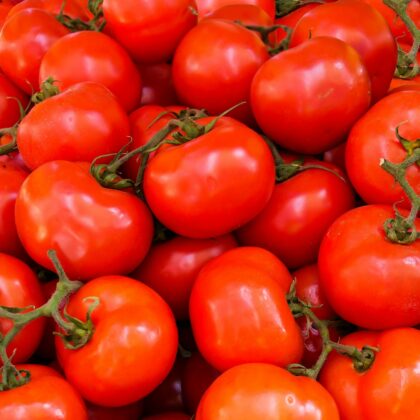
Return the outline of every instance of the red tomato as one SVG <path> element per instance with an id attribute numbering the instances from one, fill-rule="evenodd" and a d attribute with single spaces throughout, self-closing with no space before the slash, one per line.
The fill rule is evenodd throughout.
<path id="1" fill-rule="evenodd" d="M 30 268 L 26 264 L 11 256 L 0 253 L 0 305 L 3 306 L 23 308 L 32 305 L 39 308 L 45 301 L 41 287 L 37 278 Z M 18 333 L 7 348 L 7 352 L 9 356 L 16 350 L 13 360 L 14 363 L 21 363 L 27 361 L 36 349 L 42 337 L 45 324 L 45 319 L 39 318 L 26 326 Z M 12 328 L 13 322 L 4 318 L 0 319 L 0 332 L 3 336 Z M 8 418 L 0 416 L 0 418 Z M 4 394 L 1 391 L 0 395 Z"/>
<path id="2" fill-rule="evenodd" d="M 172 67 L 174 87 L 181 102 L 195 108 L 204 108 L 212 115 L 217 115 L 243 101 L 249 101 L 249 93 L 252 80 L 256 72 L 269 57 L 266 46 L 255 32 L 246 29 L 235 23 L 217 19 L 206 19 L 193 29 L 183 38 L 178 47 L 175 54 Z M 250 106 L 246 104 L 241 106 L 230 113 L 231 116 L 249 124 L 253 124 L 253 118 Z"/>
<path id="3" fill-rule="evenodd" d="M 127 143 L 129 134 L 129 122 L 126 113 L 108 89 L 98 83 L 84 82 L 75 85 L 62 93 L 47 99 L 35 106 L 22 121 L 18 128 L 17 141 L 20 153 L 25 163 L 29 168 L 34 169 L 47 162 L 61 159 L 71 161 L 84 161 L 89 162 L 101 154 L 116 153 Z"/>
<path id="4" fill-rule="evenodd" d="M 223 7 L 228 5 L 249 4 L 257 6 L 264 10 L 272 20 L 274 20 L 275 12 L 275 3 L 271 0 L 213 0 L 196 0 L 199 15 L 199 19 L 205 17 Z"/>
<path id="5" fill-rule="evenodd" d="M 336 404 L 330 394 L 317 382 L 307 377 L 296 377 L 285 370 L 273 365 L 258 363 L 253 363 L 234 367 L 221 375 L 209 388 L 201 401 L 195 418 L 196 420 L 235 419 L 252 420 L 256 419 L 273 420 L 283 419 L 328 420 L 338 420 L 339 416 Z"/>
<path id="6" fill-rule="evenodd" d="M 14 85 L 9 80 L 4 74 L 0 74 L 0 128 L 7 128 L 12 126 L 19 121 L 20 117 L 20 110 L 18 102 L 19 101 L 24 109 L 27 105 L 28 99 L 24 93 Z"/>
<path id="7" fill-rule="evenodd" d="M 320 244 L 325 233 L 333 221 L 339 216 L 354 206 L 354 197 L 350 185 L 331 172 L 320 169 L 306 169 L 284 182 L 276 184 L 272 197 L 263 211 L 247 224 L 236 232 L 240 243 L 246 245 L 260 246 L 272 252 L 290 268 L 298 268 L 316 261 Z"/>
<path id="8" fill-rule="evenodd" d="M 0 34 L 0 67 L 7 77 L 25 92 L 31 94 L 35 91 L 39 90 L 39 69 L 43 56 L 55 41 L 69 32 L 66 28 L 59 23 L 51 13 L 38 9 L 25 9 L 14 15 L 6 21 Z"/>
<path id="9" fill-rule="evenodd" d="M 144 417 L 143 420 L 189 420 L 192 418 L 191 417 L 184 413 L 180 412 L 165 412 L 167 413 L 163 413 L 155 415 Z"/>
<path id="10" fill-rule="evenodd" d="M 118 407 L 106 407 L 98 406 L 91 404 L 87 404 L 89 420 L 130 420 L 142 418 L 141 415 L 143 410 L 142 406 L 142 402 L 137 402 L 126 406 Z"/>
<path id="11" fill-rule="evenodd" d="M 82 399 L 69 383 L 64 380 L 55 370 L 45 366 L 32 365 L 18 365 L 17 369 L 24 369 L 29 371 L 32 376 L 28 384 L 9 390 L 0 392 L 0 418 L 9 420 L 38 419 L 60 420 L 67 419 L 88 420 L 86 408 Z"/>
<path id="12" fill-rule="evenodd" d="M 55 249 L 68 276 L 73 279 L 88 279 L 100 275 L 129 273 L 142 261 L 150 246 L 153 234 L 153 223 L 151 215 L 144 203 L 133 195 L 125 192 L 102 188 L 88 172 L 88 165 L 62 161 L 54 161 L 41 166 L 30 174 L 21 188 L 16 205 L 16 222 L 19 235 L 26 250 L 35 261 L 49 269 L 54 268 L 47 256 L 47 250 Z"/>
<path id="13" fill-rule="evenodd" d="M 296 46 L 311 38 L 322 36 L 331 36 L 342 40 L 354 47 L 360 55 L 369 74 L 372 85 L 372 101 L 376 102 L 387 93 L 395 69 L 397 58 L 396 44 L 388 25 L 384 19 L 377 10 L 362 1 L 356 0 L 340 0 L 335 2 L 324 4 L 311 10 L 300 19 L 294 30 L 291 41 L 291 46 Z"/>
<path id="14" fill-rule="evenodd" d="M 260 26 L 264 27 L 273 25 L 273 21 L 272 17 L 268 15 L 266 11 L 259 6 L 252 4 L 247 4 L 235 3 L 233 4 L 228 4 L 215 10 L 205 17 L 207 18 L 218 19 L 224 19 L 232 21 L 238 21 L 245 25 L 251 25 Z"/>
<path id="15" fill-rule="evenodd" d="M 92 302 L 85 299 L 94 296 L 99 298 L 100 304 L 91 315 L 95 329 L 90 341 L 83 347 L 76 350 L 68 350 L 64 348 L 62 340 L 57 337 L 56 342 L 58 356 L 67 378 L 86 400 L 102 406 L 117 407 L 133 403 L 148 394 L 160 384 L 168 374 L 175 360 L 177 349 L 177 330 L 174 318 L 167 304 L 151 289 L 138 281 L 123 276 L 105 276 L 93 280 L 86 284 L 69 300 L 68 313 L 80 319 L 85 319 L 88 308 Z"/>
<path id="16" fill-rule="evenodd" d="M 264 133 L 287 150 L 308 154 L 322 153 L 343 141 L 348 131 L 355 122 L 367 109 L 370 103 L 370 83 L 368 74 L 357 52 L 344 42 L 330 37 L 320 37 L 309 40 L 298 46 L 283 52 L 273 57 L 262 66 L 254 77 L 251 88 L 251 103 L 255 118 Z"/>
<path id="17" fill-rule="evenodd" d="M 345 156 L 346 142 L 343 142 L 331 149 L 323 153 L 323 161 L 326 162 L 331 163 L 337 167 L 344 173 L 346 173 L 345 160 Z"/>
<path id="18" fill-rule="evenodd" d="M 121 45 L 125 47 L 135 60 L 141 63 L 157 63 L 168 60 L 173 54 L 178 44 L 184 35 L 196 24 L 197 18 L 194 13 L 195 5 L 194 0 L 127 0 L 123 2 L 119 0 L 103 0 L 103 11 L 106 22 L 105 31 L 109 32 Z M 137 10 L 142 13 L 132 13 Z"/>
<path id="19" fill-rule="evenodd" d="M 230 249 L 234 248 L 237 244 L 234 238 L 230 235 L 226 235 L 221 237 L 209 239 L 193 239 L 180 237 L 176 237 L 165 242 L 156 244 L 152 247 L 144 260 L 131 276 L 142 281 L 158 293 L 170 306 L 177 320 L 188 319 L 188 307 L 192 286 L 201 268 L 209 261 Z"/>
<path id="20" fill-rule="evenodd" d="M 58 40 L 45 54 L 40 67 L 39 80 L 40 84 L 49 77 L 58 80 L 56 84 L 62 91 L 80 82 L 90 81 L 100 83 L 107 87 L 116 97 L 126 111 L 130 111 L 140 104 L 141 92 L 141 81 L 140 74 L 127 52 L 115 41 L 103 33 L 92 31 L 82 31 L 69 34 Z"/>
<path id="21" fill-rule="evenodd" d="M 1 30 L 7 18 L 9 12 L 12 7 L 12 5 L 8 4 L 0 3 L 0 30 Z"/>
<path id="22" fill-rule="evenodd" d="M 412 90 L 395 93 L 384 98 L 372 107 L 353 127 L 348 137 L 345 156 L 347 172 L 354 188 L 367 204 L 393 204 L 397 202 L 405 207 L 410 206 L 407 198 L 401 187 L 393 181 L 393 177 L 380 167 L 379 163 L 382 158 L 394 163 L 400 163 L 406 158 L 407 152 L 396 137 L 396 128 L 400 125 L 399 132 L 401 136 L 413 142 L 420 137 L 420 91 Z M 407 171 L 407 180 L 418 193 L 420 193 L 420 168 L 413 164 Z"/>
<path id="23" fill-rule="evenodd" d="M 246 223 L 262 210 L 271 196 L 274 185 L 274 162 L 269 148 L 258 134 L 239 122 L 227 117 L 222 117 L 209 132 L 187 143 L 160 151 L 149 161 L 144 178 L 144 190 L 147 202 L 155 216 L 166 226 L 179 235 L 195 238 L 209 238 L 225 234 Z M 200 124 L 205 125 L 211 122 L 214 118 L 205 118 L 196 121 Z"/>
<path id="24" fill-rule="evenodd" d="M 420 356 L 418 350 L 420 346 L 420 331 L 413 329 L 407 328 L 390 330 L 379 333 L 361 331 L 348 335 L 342 340 L 342 344 L 352 345 L 360 348 L 367 344 L 379 348 L 372 365 L 367 371 L 360 373 L 355 369 L 350 358 L 334 353 L 330 355 L 321 373 L 320 381 L 334 398 L 338 406 L 341 420 L 384 420 L 402 420 L 406 419 L 419 420 L 418 404 L 420 392 Z"/>
<path id="25" fill-rule="evenodd" d="M 22 10 L 31 8 L 44 10 L 54 15 L 58 15 L 63 7 L 63 0 L 23 0 L 18 3 L 9 11 L 8 18 L 16 14 Z M 87 20 L 87 17 L 82 7 L 78 4 L 76 0 L 66 0 L 64 6 L 64 14 L 73 18 L 79 18 L 83 20 Z"/>
<path id="26" fill-rule="evenodd" d="M 281 282 L 252 257 L 254 252 L 260 253 L 258 249 L 249 247 L 231 250 L 207 263 L 200 272 L 193 287 L 190 300 L 190 316 L 193 332 L 199 349 L 204 358 L 217 370 L 222 371 L 243 363 L 264 362 L 282 366 L 299 361 L 302 355 L 303 347 L 299 329 L 289 309 L 285 297 L 286 293 L 283 284 L 289 281 L 287 277 Z M 247 260 L 248 254 L 253 262 L 248 265 Z"/>
<path id="27" fill-rule="evenodd" d="M 387 240 L 382 226 L 386 220 L 395 215 L 391 206 L 370 205 L 353 209 L 338 218 L 330 227 L 321 244 L 318 263 L 321 285 L 330 304 L 337 314 L 347 321 L 363 328 L 380 329 L 417 325 L 420 321 L 420 278 L 418 269 L 420 262 L 420 240 L 408 245 L 395 244 Z M 416 229 L 420 229 L 419 222 Z"/>

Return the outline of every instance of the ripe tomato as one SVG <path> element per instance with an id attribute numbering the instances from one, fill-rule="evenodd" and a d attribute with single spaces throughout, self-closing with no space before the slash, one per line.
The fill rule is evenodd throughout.
<path id="1" fill-rule="evenodd" d="M 170 306 L 177 320 L 189 319 L 188 307 L 192 286 L 201 268 L 210 260 L 222 254 L 228 250 L 234 248 L 237 244 L 233 236 L 229 235 L 210 239 L 193 239 L 181 237 L 176 237 L 165 242 L 153 245 L 144 260 L 131 276 L 138 279 L 146 284 L 158 293 Z"/>
<path id="2" fill-rule="evenodd" d="M 234 0 L 236 1 L 228 0 L 196 0 L 199 18 L 205 17 L 223 7 L 228 5 L 249 4 L 257 6 L 264 10 L 272 20 L 274 20 L 275 12 L 275 3 L 270 0 Z"/>
<path id="3" fill-rule="evenodd" d="M 55 161 L 43 165 L 31 173 L 23 184 L 16 202 L 16 222 L 18 233 L 26 250 L 36 262 L 49 269 L 54 268 L 47 256 L 48 249 L 55 249 L 62 264 L 69 277 L 75 279 L 86 279 L 105 274 L 123 274 L 131 272 L 142 261 L 150 246 L 153 234 L 153 222 L 149 211 L 143 202 L 133 195 L 125 192 L 102 188 L 89 173 L 88 165 L 63 161 Z"/>
<path id="4" fill-rule="evenodd" d="M 264 9 L 257 5 L 251 4 L 246 4 L 237 3 L 226 5 L 215 10 L 205 17 L 207 18 L 218 19 L 224 19 L 232 21 L 238 21 L 245 25 L 252 25 L 265 27 L 273 25 L 273 19 L 267 13 Z"/>
<path id="5" fill-rule="evenodd" d="M 269 148 L 258 134 L 242 124 L 228 117 L 222 117 L 209 132 L 187 143 L 160 151 L 150 160 L 146 169 L 143 183 L 146 199 L 152 211 L 159 220 L 171 230 L 180 235 L 195 238 L 209 238 L 225 234 L 246 223 L 262 210 L 270 198 L 274 185 L 274 161 Z M 213 118 L 197 119 L 198 124 L 207 125 Z"/>
<path id="6" fill-rule="evenodd" d="M 258 248 L 246 247 L 231 250 L 207 263 L 200 272 L 193 287 L 190 300 L 190 320 L 197 345 L 204 358 L 217 370 L 222 371 L 243 363 L 264 362 L 282 366 L 299 361 L 302 355 L 303 347 L 299 329 L 287 305 L 285 297 L 286 293 L 283 284 L 288 282 L 290 274 L 286 272 L 286 278 L 281 282 L 264 267 L 261 262 L 256 262 L 253 253 L 261 254 Z M 249 254 L 252 263 L 246 263 Z"/>
<path id="7" fill-rule="evenodd" d="M 127 52 L 115 41 L 103 33 L 92 31 L 82 31 L 69 34 L 60 39 L 47 51 L 42 60 L 40 68 L 39 79 L 40 84 L 50 76 L 57 81 L 56 85 L 63 91 L 79 82 L 91 81 L 103 84 L 114 94 L 126 111 L 130 111 L 140 104 L 141 90 L 141 81 L 140 74 Z"/>
<path id="8" fill-rule="evenodd" d="M 45 301 L 41 287 L 37 278 L 30 268 L 26 264 L 15 258 L 6 254 L 0 253 L 0 305 L 3 306 L 24 308 L 32 305 L 39 308 Z M 13 360 L 14 363 L 21 363 L 27 361 L 36 349 L 42 337 L 45 325 L 45 318 L 40 318 L 26 325 L 16 336 L 7 348 L 7 352 L 9 356 L 16 350 Z M 0 332 L 3 336 L 12 328 L 13 322 L 4 318 L 0 318 Z M 0 418 L 8 418 L 1 416 Z"/>
<path id="9" fill-rule="evenodd" d="M 328 420 L 338 420 L 339 416 L 336 404 L 330 394 L 317 382 L 307 377 L 296 377 L 285 370 L 276 366 L 260 363 L 253 363 L 237 366 L 225 372 L 210 386 L 200 403 L 196 416 L 196 420 L 210 420 L 217 419 L 224 420 L 237 419 L 252 420 L 256 419 L 273 420 L 283 419 Z"/>
<path id="10" fill-rule="evenodd" d="M 400 163 L 406 158 L 407 152 L 398 140 L 395 130 L 399 126 L 399 133 L 406 139 L 413 142 L 420 137 L 420 91 L 411 90 L 395 93 L 384 98 L 376 104 L 354 125 L 348 137 L 345 156 L 347 172 L 354 188 L 367 204 L 393 204 L 397 202 L 405 207 L 410 207 L 408 199 L 402 189 L 385 170 L 379 166 L 381 157 L 394 163 Z M 418 193 L 420 193 L 420 168 L 413 164 L 407 171 L 407 180 Z"/>
<path id="11" fill-rule="evenodd" d="M 24 369 L 29 371 L 31 375 L 30 381 L 25 385 L 9 390 L 0 392 L 0 418 L 9 420 L 38 419 L 47 419 L 56 420 L 67 419 L 88 420 L 85 404 L 79 395 L 70 384 L 63 379 L 54 369 L 40 365 L 30 364 L 32 365 L 18 365 L 17 369 Z"/>
<path id="12" fill-rule="evenodd" d="M 95 327 L 93 335 L 85 346 L 76 350 L 66 350 L 61 339 L 57 337 L 56 344 L 58 357 L 67 378 L 86 400 L 102 406 L 117 407 L 133 403 L 148 394 L 160 384 L 168 374 L 175 360 L 178 342 L 175 320 L 167 304 L 152 289 L 133 279 L 121 276 L 105 276 L 93 280 L 83 286 L 76 294 L 71 297 L 67 308 L 70 315 L 85 320 L 88 307 L 92 302 L 85 299 L 93 296 L 98 297 L 100 302 L 98 307 L 92 312 L 92 321 Z"/>
<path id="13" fill-rule="evenodd" d="M 12 5 L 8 4 L 0 3 L 0 30 L 1 30 L 7 18 L 9 12 L 12 7 Z"/>
<path id="14" fill-rule="evenodd" d="M 124 47 L 125 47 L 135 60 L 141 63 L 158 63 L 170 59 L 183 36 L 196 24 L 197 18 L 194 13 L 195 5 L 194 0 L 127 0 L 123 2 L 119 0 L 103 0 L 103 11 L 106 22 L 105 30 Z M 142 13 L 132 13 L 136 10 Z"/>
<path id="15" fill-rule="evenodd" d="M 167 412 L 159 414 L 145 417 L 144 416 L 143 420 L 189 420 L 192 418 L 191 417 L 184 413 L 180 412 Z"/>
<path id="16" fill-rule="evenodd" d="M 62 93 L 47 99 L 35 106 L 22 121 L 19 126 L 17 136 L 17 141 L 20 153 L 25 163 L 30 169 L 34 169 L 47 162 L 62 159 L 70 161 L 84 161 L 89 162 L 101 154 L 116 153 L 127 143 L 129 134 L 129 122 L 126 113 L 111 92 L 101 84 L 90 82 L 84 82 L 75 85 Z"/>
<path id="17" fill-rule="evenodd" d="M 311 38 L 322 36 L 330 36 L 340 39 L 353 47 L 360 55 L 369 74 L 372 85 L 372 101 L 376 102 L 387 93 L 395 69 L 397 58 L 396 44 L 388 25 L 378 11 L 363 1 L 353 0 L 340 0 L 335 2 L 323 4 L 306 13 L 299 21 L 294 29 L 291 41 L 291 46 L 296 46 Z"/>
<path id="18" fill-rule="evenodd" d="M 5 128 L 12 127 L 20 118 L 20 111 L 18 101 L 20 102 L 23 108 L 25 108 L 28 102 L 28 99 L 26 95 L 12 83 L 9 80 L 6 76 L 0 73 L 0 128 Z"/>
<path id="19" fill-rule="evenodd" d="M 342 344 L 352 345 L 361 348 L 366 344 L 379 348 L 372 366 L 366 371 L 362 373 L 356 371 L 350 358 L 334 353 L 330 355 L 321 373 L 320 382 L 333 396 L 338 406 L 341 420 L 384 420 L 401 420 L 405 419 L 416 420 L 420 419 L 418 408 L 420 389 L 420 374 L 419 370 L 420 358 L 418 350 L 420 346 L 420 330 L 407 328 L 375 332 L 360 331 L 349 335 L 342 340 Z"/>
<path id="20" fill-rule="evenodd" d="M 193 29 L 183 38 L 178 47 L 175 54 L 172 67 L 174 87 L 181 102 L 195 108 L 204 108 L 212 115 L 217 115 L 243 101 L 249 101 L 249 93 L 252 80 L 256 72 L 269 57 L 266 46 L 257 34 L 235 23 L 217 19 L 206 19 Z M 231 116 L 249 124 L 253 124 L 253 118 L 250 106 L 246 104 L 241 106 L 230 113 Z"/>
<path id="21" fill-rule="evenodd" d="M 8 19 L 22 10 L 32 8 L 36 9 L 40 9 L 50 13 L 54 15 L 58 15 L 63 7 L 63 0 L 23 0 L 18 3 L 11 8 L 8 15 Z M 87 17 L 82 7 L 78 4 L 76 0 L 66 0 L 64 6 L 64 14 L 73 18 L 79 18 L 83 20 L 87 20 Z"/>
<path id="22" fill-rule="evenodd" d="M 383 227 L 385 221 L 395 215 L 391 206 L 368 205 L 350 210 L 337 219 L 330 227 L 321 244 L 318 263 L 321 285 L 331 306 L 343 319 L 363 328 L 380 329 L 417 325 L 420 321 L 420 278 L 418 269 L 420 262 L 420 240 L 408 245 L 395 244 L 386 239 Z M 419 222 L 416 229 L 420 229 Z"/>
<path id="23" fill-rule="evenodd" d="M 119 407 L 104 407 L 91 404 L 87 404 L 89 420 L 130 420 L 142 418 L 141 416 L 143 409 L 142 401 L 125 406 Z"/>
<path id="24" fill-rule="evenodd" d="M 355 122 L 367 109 L 370 103 L 370 83 L 368 74 L 357 52 L 344 42 L 330 37 L 321 37 L 308 40 L 300 45 L 278 54 L 263 64 L 254 77 L 251 88 L 251 103 L 255 118 L 264 133 L 287 150 L 308 154 L 322 153 L 343 141 L 348 131 Z"/>
<path id="25" fill-rule="evenodd" d="M 53 15 L 45 11 L 38 9 L 24 9 L 11 17 L 6 21 L 0 34 L 0 67 L 10 80 L 26 93 L 31 94 L 35 91 L 39 90 L 39 68 L 43 57 L 46 52 L 55 41 L 70 32 L 57 21 Z"/>

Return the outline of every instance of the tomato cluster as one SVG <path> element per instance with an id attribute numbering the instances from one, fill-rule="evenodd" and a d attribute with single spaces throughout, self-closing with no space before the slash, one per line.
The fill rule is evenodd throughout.
<path id="1" fill-rule="evenodd" d="M 416 61 L 420 42 L 420 0 L 341 0 L 312 3 L 276 0 L 6 0 L 0 3 L 0 396 L 0 419 L 82 420 L 86 419 L 235 420 L 319 419 L 328 420 L 420 420 L 420 219 L 420 63 Z"/>

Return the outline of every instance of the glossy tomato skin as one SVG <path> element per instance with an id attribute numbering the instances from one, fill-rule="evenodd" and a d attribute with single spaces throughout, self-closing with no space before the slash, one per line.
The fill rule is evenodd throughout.
<path id="1" fill-rule="evenodd" d="M 259 419 L 276 420 L 280 418 L 291 419 L 303 418 L 309 420 L 321 419 L 326 420 L 338 420 L 339 416 L 336 404 L 330 394 L 317 382 L 307 377 L 296 377 L 285 370 L 276 366 L 260 363 L 252 363 L 234 367 L 221 375 L 208 389 L 200 403 L 196 416 L 196 420 L 227 420 L 234 419 L 255 420 Z"/>
<path id="2" fill-rule="evenodd" d="M 274 185 L 274 160 L 268 147 L 258 134 L 239 122 L 227 117 L 222 117 L 211 131 L 185 144 L 163 150 L 150 160 L 146 169 L 143 184 L 146 199 L 152 211 L 163 224 L 179 235 L 195 238 L 209 238 L 225 234 L 246 223 L 262 210 L 270 198 Z M 196 121 L 203 125 L 208 124 L 214 118 L 205 118 Z"/>
<path id="3" fill-rule="evenodd" d="M 382 329 L 417 325 L 420 321 L 420 280 L 418 268 L 420 261 L 420 241 L 407 245 L 399 245 L 387 240 L 383 228 L 384 221 L 395 216 L 391 206 L 368 205 L 353 209 L 339 217 L 330 227 L 323 240 L 320 249 L 318 263 L 321 285 L 331 306 L 341 318 L 360 327 L 377 330 Z M 416 223 L 418 230 L 420 225 Z"/>
<path id="4" fill-rule="evenodd" d="M 284 285 L 263 267 L 255 263 L 247 264 L 247 256 L 254 253 L 255 248 L 250 247 L 231 250 L 207 263 L 200 272 L 193 287 L 190 300 L 190 318 L 194 336 L 201 354 L 216 370 L 223 371 L 242 363 L 261 362 L 270 363 L 281 366 L 299 362 L 303 351 L 303 345 L 299 329 L 286 303 Z"/>
<path id="5" fill-rule="evenodd" d="M 129 131 L 129 123 L 127 115 L 112 93 L 103 85 L 92 82 L 82 82 L 55 96 L 47 99 L 34 107 L 22 121 L 18 128 L 17 141 L 21 155 L 25 163 L 30 169 L 34 169 L 47 162 L 62 159 L 70 161 L 81 161 L 90 162 L 99 155 L 118 152 L 128 141 Z"/>
<path id="6" fill-rule="evenodd" d="M 170 59 L 183 36 L 196 24 L 197 18 L 194 13 L 195 5 L 195 0 L 131 0 L 122 2 L 118 0 L 104 0 L 103 5 L 104 16 L 107 23 L 105 30 L 124 47 L 138 63 L 158 63 Z M 133 10 L 141 10 L 141 13 L 133 13 Z"/>
<path id="7" fill-rule="evenodd" d="M 10 10 L 8 14 L 8 18 L 16 14 L 22 10 L 31 8 L 40 9 L 55 15 L 59 14 L 63 5 L 62 0 L 23 0 L 14 5 Z M 82 7 L 78 4 L 76 0 L 66 0 L 64 7 L 64 14 L 73 18 L 79 18 L 82 20 L 88 20 L 86 15 Z"/>
<path id="8" fill-rule="evenodd" d="M 339 40 L 328 37 L 318 37 L 307 41 L 296 47 L 283 52 L 273 57 L 264 64 L 255 75 L 251 88 L 251 105 L 257 122 L 265 134 L 285 149 L 295 152 L 307 154 L 321 153 L 340 143 L 356 120 L 366 111 L 370 103 L 370 83 L 368 74 L 357 52 L 350 46 Z M 301 80 L 305 80 L 304 86 Z"/>
<path id="9" fill-rule="evenodd" d="M 351 359 L 336 353 L 331 354 L 321 373 L 320 382 L 333 396 L 339 408 L 341 420 L 380 420 L 384 419 L 395 420 L 411 419 L 416 420 L 420 419 L 420 414 L 418 410 L 418 400 L 420 392 L 420 374 L 418 368 L 419 362 L 420 331 L 409 328 L 402 328 L 378 332 L 361 331 L 348 335 L 342 340 L 343 344 L 352 345 L 361 348 L 366 344 L 381 349 L 376 354 L 375 360 L 369 370 L 361 374 L 355 370 Z"/>
<path id="10" fill-rule="evenodd" d="M 206 17 L 211 14 L 215 12 L 222 7 L 234 4 L 248 4 L 257 6 L 264 10 L 272 20 L 274 20 L 275 12 L 275 4 L 270 0 L 235 0 L 233 3 L 232 0 L 196 0 L 198 13 L 200 18 Z"/>
<path id="11" fill-rule="evenodd" d="M 333 221 L 339 216 L 354 206 L 354 196 L 351 188 L 348 183 L 339 178 L 336 174 L 320 169 L 308 169 L 275 186 L 273 194 L 266 207 L 252 220 L 235 233 L 241 244 L 263 247 L 272 252 L 291 269 L 295 269 L 316 261 L 320 244 L 323 236 Z"/>
<path id="12" fill-rule="evenodd" d="M 257 5 L 245 3 L 241 4 L 236 3 L 234 4 L 228 4 L 215 10 L 209 14 L 206 18 L 219 19 L 226 19 L 232 21 L 240 21 L 244 25 L 269 26 L 273 25 L 273 20 L 264 9 Z"/>
<path id="13" fill-rule="evenodd" d="M 193 29 L 183 38 L 178 47 L 175 54 L 172 67 L 174 87 L 181 102 L 194 108 L 204 108 L 212 115 L 218 115 L 243 101 L 249 102 L 249 93 L 252 80 L 256 72 L 269 57 L 266 46 L 255 32 L 249 30 L 235 23 L 219 19 L 206 19 Z M 249 124 L 253 124 L 253 117 L 248 103 L 232 111 L 229 115 Z M 223 62 L 223 67 L 219 64 Z"/>
<path id="14" fill-rule="evenodd" d="M 188 319 L 189 315 L 188 311 L 189 299 L 193 284 L 201 268 L 210 260 L 237 246 L 237 242 L 232 235 L 225 235 L 225 236 L 209 239 L 193 239 L 181 237 L 176 237 L 167 241 L 153 245 L 146 257 L 137 269 L 131 275 L 146 284 L 154 290 L 168 303 L 177 319 L 180 320 Z"/>
<path id="15" fill-rule="evenodd" d="M 45 11 L 38 9 L 24 9 L 6 21 L 0 35 L 0 68 L 16 85 L 26 93 L 31 94 L 39 89 L 39 69 L 43 56 L 55 41 L 70 32 L 57 21 L 53 15 Z"/>
<path id="16" fill-rule="evenodd" d="M 20 102 L 23 108 L 25 108 L 28 102 L 27 96 L 19 89 L 4 75 L 0 73 L 0 128 L 4 128 L 11 127 L 20 120 L 20 111 L 18 101 Z"/>
<path id="17" fill-rule="evenodd" d="M 86 400 L 102 406 L 115 407 L 131 404 L 147 395 L 161 383 L 172 368 L 176 355 L 178 342 L 175 320 L 168 306 L 155 292 L 145 285 L 131 278 L 120 276 L 103 276 L 95 279 L 84 285 L 69 301 L 68 312 L 80 319 L 85 319 L 88 308 L 92 301 L 84 299 L 94 296 L 99 298 L 100 303 L 93 313 L 92 318 L 95 328 L 92 338 L 85 346 L 77 350 L 66 350 L 60 338 L 55 339 L 58 357 L 67 378 Z"/>
<path id="18" fill-rule="evenodd" d="M 139 105 L 141 96 L 141 80 L 140 73 L 128 54 L 118 43 L 108 36 L 100 32 L 90 31 L 82 31 L 69 34 L 58 40 L 47 52 L 44 56 L 41 63 L 39 77 L 40 84 L 49 77 L 53 78 L 61 91 L 80 82 L 90 81 L 102 84 L 108 88 L 116 97 L 126 111 L 130 111 Z"/>
<path id="19" fill-rule="evenodd" d="M 72 386 L 67 382 L 53 369 L 42 365 L 29 364 L 27 365 L 18 365 L 17 368 L 27 370 L 31 373 L 31 378 L 29 382 L 23 386 L 9 390 L 0 392 L 0 418 L 10 420 L 46 419 L 57 420 L 67 419 L 88 420 L 86 408 L 82 399 Z"/>
<path id="20" fill-rule="evenodd" d="M 27 265 L 16 258 L 8 255 L 0 253 L 0 305 L 3 306 L 24 308 L 32 305 L 39 308 L 45 301 L 43 293 L 39 282 L 36 276 Z M 26 362 L 35 351 L 42 337 L 45 325 L 45 318 L 40 318 L 26 325 L 16 336 L 9 345 L 7 349 L 9 356 L 16 350 L 16 352 L 13 358 L 14 363 L 19 363 Z M 12 327 L 12 321 L 3 318 L 0 322 L 0 331 L 2 335 L 6 334 Z"/>
<path id="21" fill-rule="evenodd" d="M 151 244 L 153 233 L 153 223 L 151 215 L 144 203 L 133 195 L 125 192 L 102 188 L 90 174 L 88 165 L 64 161 L 54 161 L 41 166 L 30 174 L 21 188 L 16 205 L 16 222 L 19 235 L 26 250 L 33 259 L 46 268 L 52 270 L 53 266 L 47 255 L 48 249 L 55 249 L 68 276 L 73 279 L 88 279 L 101 275 L 118 273 L 123 274 L 131 272 L 139 264 L 146 254 Z"/>
<path id="22" fill-rule="evenodd" d="M 414 141 L 420 137 L 420 91 L 410 90 L 392 94 L 384 98 L 372 107 L 354 126 L 350 132 L 346 146 L 345 159 L 347 172 L 354 188 L 367 204 L 393 204 L 398 202 L 402 206 L 410 208 L 408 199 L 400 186 L 394 182 L 392 176 L 380 167 L 379 163 L 382 158 L 394 163 L 400 163 L 406 158 L 407 152 L 398 140 L 395 129 L 399 126 L 399 134 L 409 141 Z M 407 171 L 407 180 L 419 195 L 420 193 L 420 168 L 413 164 Z"/>
<path id="23" fill-rule="evenodd" d="M 388 24 L 378 11 L 363 1 L 355 0 L 340 0 L 335 2 L 323 4 L 306 13 L 298 22 L 292 34 L 291 46 L 296 46 L 311 38 L 322 36 L 330 36 L 340 39 L 353 47 L 360 55 L 370 77 L 372 88 L 372 101 L 375 102 L 385 95 L 388 90 L 395 69 L 397 58 L 396 44 Z"/>

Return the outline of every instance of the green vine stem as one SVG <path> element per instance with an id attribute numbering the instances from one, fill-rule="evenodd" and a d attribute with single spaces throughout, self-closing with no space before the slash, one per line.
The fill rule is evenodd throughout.
<path id="1" fill-rule="evenodd" d="M 275 0 L 276 8 L 276 17 L 278 18 L 286 15 L 302 6 L 312 3 L 324 3 L 324 0 Z"/>
<path id="2" fill-rule="evenodd" d="M 31 102 L 35 104 L 38 104 L 47 99 L 51 97 L 55 96 L 60 93 L 59 88 L 54 84 L 55 80 L 51 77 L 49 77 L 41 84 L 40 91 L 35 93 L 31 96 Z"/>
<path id="3" fill-rule="evenodd" d="M 86 30 L 99 32 L 103 30 L 106 24 L 106 20 L 104 18 L 102 6 L 103 0 L 88 0 L 88 9 L 92 14 L 92 19 L 88 21 L 84 21 L 79 18 L 72 18 L 69 16 L 64 14 L 64 10 L 66 2 L 66 0 L 63 1 L 60 12 L 56 17 L 57 20 L 71 31 L 74 32 Z"/>
<path id="4" fill-rule="evenodd" d="M 14 351 L 10 357 L 7 355 L 7 348 L 15 337 L 27 324 L 41 317 L 52 317 L 63 332 L 58 334 L 64 338 L 66 347 L 74 349 L 83 346 L 90 338 L 93 332 L 93 326 L 90 317 L 91 313 L 98 304 L 98 300 L 93 298 L 94 302 L 90 305 L 87 316 L 87 321 L 83 322 L 68 315 L 65 310 L 62 316 L 60 312 L 63 306 L 67 301 L 70 295 L 77 291 L 83 284 L 78 281 L 73 281 L 68 278 L 61 265 L 54 250 L 49 250 L 48 255 L 53 263 L 59 277 L 55 292 L 45 304 L 37 308 L 32 307 L 22 308 L 17 308 L 0 306 L 0 318 L 10 319 L 13 324 L 12 328 L 4 335 L 0 336 L 0 357 L 3 364 L 1 368 L 1 376 L 0 391 L 11 389 L 26 384 L 30 379 L 30 373 L 25 371 L 19 371 L 12 363 Z"/>

